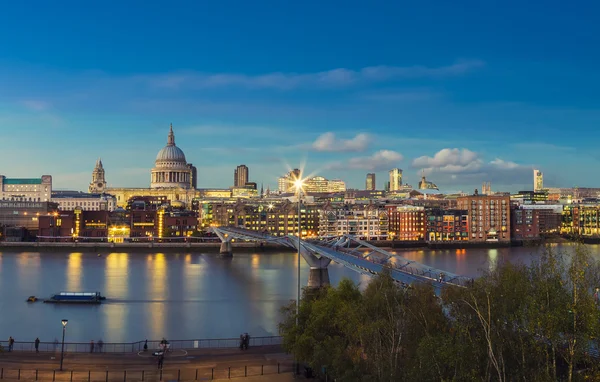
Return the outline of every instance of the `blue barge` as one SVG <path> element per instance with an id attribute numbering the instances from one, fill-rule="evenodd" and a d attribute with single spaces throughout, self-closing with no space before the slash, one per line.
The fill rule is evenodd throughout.
<path id="1" fill-rule="evenodd" d="M 75 304 L 100 304 L 105 298 L 98 292 L 60 292 L 59 294 L 55 294 L 49 299 L 44 300 L 44 303 L 52 303 Z"/>

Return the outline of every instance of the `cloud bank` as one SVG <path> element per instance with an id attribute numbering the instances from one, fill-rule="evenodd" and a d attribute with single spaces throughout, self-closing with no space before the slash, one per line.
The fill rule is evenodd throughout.
<path id="1" fill-rule="evenodd" d="M 177 89 L 185 87 L 200 88 L 241 87 L 247 88 L 288 90 L 306 87 L 328 88 L 347 87 L 355 84 L 381 82 L 404 79 L 425 78 L 442 78 L 462 75 L 485 65 L 482 60 L 460 60 L 450 65 L 437 67 L 430 67 L 419 65 L 402 67 L 382 65 L 367 67 L 357 70 L 339 68 L 313 73 L 291 73 L 277 72 L 255 75 L 228 73 L 214 73 L 183 72 L 160 75 L 139 76 L 136 78 L 157 88 Z"/>
<path id="2" fill-rule="evenodd" d="M 432 156 L 422 156 L 413 160 L 412 166 L 418 169 L 427 176 L 431 176 L 434 182 L 444 184 L 473 184 L 473 182 L 480 182 L 487 181 L 498 184 L 507 185 L 516 185 L 530 183 L 531 179 L 533 166 L 529 165 L 522 165 L 514 162 L 496 158 L 488 162 L 483 159 L 480 154 L 466 149 L 450 148 L 446 148 L 439 151 Z"/>
<path id="3" fill-rule="evenodd" d="M 362 133 L 358 134 L 352 139 L 338 139 L 333 132 L 328 132 L 321 135 L 312 143 L 311 147 L 314 151 L 327 152 L 361 152 L 366 150 L 371 141 L 371 137 L 367 134 Z"/>

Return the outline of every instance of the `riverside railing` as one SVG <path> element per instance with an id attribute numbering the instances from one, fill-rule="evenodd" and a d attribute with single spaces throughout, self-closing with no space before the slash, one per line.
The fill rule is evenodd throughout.
<path id="1" fill-rule="evenodd" d="M 201 367 L 197 368 L 191 367 L 157 369 L 158 368 L 149 368 L 145 370 L 136 369 L 104 370 L 66 369 L 62 372 L 55 369 L 37 369 L 30 367 L 21 369 L 12 367 L 0 367 L 0 380 L 53 381 L 65 381 L 72 382 L 76 381 L 99 382 L 117 381 L 122 382 L 157 381 L 202 381 L 230 379 L 236 378 L 287 373 L 293 372 L 295 366 L 290 362 L 278 363 L 224 367 Z"/>
<path id="2" fill-rule="evenodd" d="M 226 338 L 224 339 L 203 339 L 181 340 L 168 340 L 170 349 L 192 349 L 237 348 L 240 344 L 240 338 Z M 93 352 L 118 353 L 126 353 L 143 351 L 146 340 L 129 343 L 104 343 L 94 342 Z M 268 336 L 266 337 L 250 337 L 249 347 L 282 345 L 282 337 L 278 336 Z M 81 353 L 92 352 L 92 347 L 90 342 L 65 342 L 64 347 L 64 352 Z M 61 352 L 61 342 L 55 341 L 53 342 L 40 342 L 38 350 L 41 352 Z M 35 342 L 14 341 L 12 351 L 35 351 Z M 162 340 L 147 340 L 148 351 L 158 350 Z M 8 351 L 8 341 L 0 341 L 0 345 L 5 352 Z"/>

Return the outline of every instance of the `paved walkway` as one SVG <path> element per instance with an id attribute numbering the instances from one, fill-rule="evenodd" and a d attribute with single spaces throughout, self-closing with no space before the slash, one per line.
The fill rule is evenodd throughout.
<path id="1" fill-rule="evenodd" d="M 165 357 L 162 373 L 158 370 L 157 357 L 148 352 L 118 354 L 114 353 L 66 353 L 63 363 L 63 372 L 59 371 L 60 353 L 4 352 L 0 354 L 0 378 L 12 380 L 36 380 L 79 381 L 149 381 L 166 380 L 171 381 L 216 380 L 264 375 L 263 379 L 252 379 L 256 381 L 287 381 L 292 379 L 292 357 L 284 353 L 280 346 L 265 346 L 251 348 L 245 351 L 237 349 L 210 349 L 174 350 Z"/>

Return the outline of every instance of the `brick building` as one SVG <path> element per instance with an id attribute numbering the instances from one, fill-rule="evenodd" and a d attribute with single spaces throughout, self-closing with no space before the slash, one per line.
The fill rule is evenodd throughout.
<path id="1" fill-rule="evenodd" d="M 426 235 L 426 239 L 428 242 L 451 241 L 465 241 L 469 240 L 469 226 L 468 213 L 466 210 L 446 209 L 435 208 L 427 211 Z"/>
<path id="2" fill-rule="evenodd" d="M 539 239 L 539 238 L 560 234 L 562 219 L 562 206 L 540 205 L 522 205 L 511 208 L 511 239 L 518 240 Z"/>
<path id="3" fill-rule="evenodd" d="M 457 202 L 458 208 L 468 212 L 469 227 L 470 227 L 469 241 L 476 242 L 508 242 L 511 240 L 510 215 L 510 196 L 502 195 L 480 195 L 476 190 L 474 195 L 457 197 Z"/>
<path id="4" fill-rule="evenodd" d="M 391 204 L 393 205 L 386 205 L 386 209 L 389 223 L 388 234 L 391 239 L 403 241 L 415 241 L 424 240 L 427 230 L 427 216 L 425 208 L 422 206 L 415 206 Z"/>

